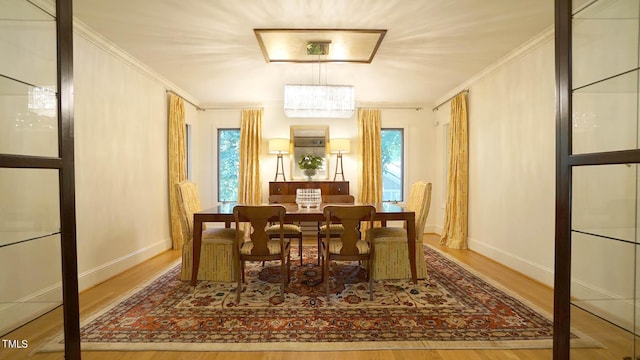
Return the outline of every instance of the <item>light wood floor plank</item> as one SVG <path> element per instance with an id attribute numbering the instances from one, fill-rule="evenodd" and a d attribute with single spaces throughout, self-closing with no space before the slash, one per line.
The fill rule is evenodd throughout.
<path id="1" fill-rule="evenodd" d="M 470 360 L 509 359 L 546 360 L 552 357 L 552 349 L 527 349 L 525 350 L 401 350 L 338 352 L 167 352 L 156 351 L 134 352 L 83 352 L 82 358 L 89 360 L 105 360 L 109 359 L 134 360 L 198 360 L 202 359 L 213 360 L 300 360 L 335 360 L 339 359 L 362 360 L 382 359 L 387 360 L 412 360 L 419 359 L 442 360 Z M 425 235 L 425 242 L 452 256 L 486 277 L 503 285 L 538 307 L 551 314 L 553 306 L 553 292 L 550 288 L 505 267 L 472 251 L 447 249 L 439 245 L 437 235 Z M 105 282 L 83 292 L 80 296 L 81 319 L 87 316 L 153 276 L 181 256 L 179 251 L 168 251 Z M 57 309 L 6 335 L 2 339 L 15 340 L 27 339 L 29 343 L 29 349 L 0 349 L 0 360 L 58 360 L 65 359 L 62 352 L 30 354 L 49 337 L 62 330 L 62 309 Z M 572 349 L 572 357 L 576 359 L 619 359 L 632 354 L 630 335 L 605 322 L 583 314 L 576 310 L 572 315 L 581 328 L 607 347 L 600 349 Z M 305 244 L 316 245 L 316 239 L 305 239 Z"/>

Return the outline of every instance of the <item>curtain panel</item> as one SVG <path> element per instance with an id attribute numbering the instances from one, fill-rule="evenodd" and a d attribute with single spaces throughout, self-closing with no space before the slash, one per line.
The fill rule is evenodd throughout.
<path id="1" fill-rule="evenodd" d="M 445 219 L 440 243 L 450 248 L 467 249 L 468 225 L 468 118 L 466 96 L 463 92 L 453 98 L 451 104 L 450 136 L 448 145 L 450 157 L 448 167 Z"/>
<path id="2" fill-rule="evenodd" d="M 180 97 L 172 93 L 169 94 L 168 129 L 168 170 L 170 229 L 173 249 L 181 249 L 185 240 L 183 237 L 182 226 L 180 218 L 180 210 L 178 201 L 177 186 L 180 182 L 186 180 L 186 139 L 184 102 Z"/>
<path id="3" fill-rule="evenodd" d="M 382 201 L 382 177 L 381 142 L 381 111 L 378 109 L 358 109 L 359 152 L 360 177 L 358 194 L 360 203 L 377 203 Z"/>
<path id="4" fill-rule="evenodd" d="M 240 153 L 238 202 L 247 205 L 257 205 L 261 203 L 261 186 L 260 163 L 259 158 L 261 153 L 262 137 L 262 125 L 263 109 L 248 109 L 242 111 L 240 134 Z"/>

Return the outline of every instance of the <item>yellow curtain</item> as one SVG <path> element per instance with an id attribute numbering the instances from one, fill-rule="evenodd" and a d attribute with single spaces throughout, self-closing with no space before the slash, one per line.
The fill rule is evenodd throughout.
<path id="1" fill-rule="evenodd" d="M 261 152 L 262 136 L 261 131 L 262 125 L 263 109 L 251 109 L 242 111 L 240 135 L 240 158 L 239 179 L 238 202 L 247 205 L 257 205 L 261 203 L 261 186 L 260 164 L 259 159 Z"/>
<path id="2" fill-rule="evenodd" d="M 450 156 L 448 169 L 447 196 L 446 202 L 445 221 L 441 238 L 440 243 L 450 248 L 459 249 L 467 249 L 468 222 L 468 118 L 466 96 L 462 93 L 453 98 L 451 104 L 450 136 L 449 141 L 449 152 Z"/>
<path id="3" fill-rule="evenodd" d="M 377 109 L 358 109 L 359 149 L 360 178 L 358 195 L 360 203 L 377 203 L 382 201 L 382 175 L 381 142 L 381 112 Z"/>
<path id="4" fill-rule="evenodd" d="M 170 92 L 169 97 L 168 141 L 168 171 L 170 227 L 173 249 L 181 249 L 184 243 L 180 214 L 177 192 L 177 184 L 186 179 L 186 143 L 184 102 L 180 97 Z"/>

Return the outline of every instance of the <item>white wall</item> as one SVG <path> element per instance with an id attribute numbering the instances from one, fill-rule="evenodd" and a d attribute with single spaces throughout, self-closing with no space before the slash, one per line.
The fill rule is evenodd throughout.
<path id="1" fill-rule="evenodd" d="M 555 205 L 555 78 L 553 37 L 551 32 L 546 32 L 462 86 L 468 89 L 469 137 L 469 248 L 549 285 L 553 284 Z M 447 103 L 438 110 L 437 118 L 440 127 L 437 151 L 439 155 L 438 171 L 442 174 L 444 168 L 442 147 L 446 144 L 442 128 L 449 120 L 449 107 Z M 437 207 L 438 219 L 442 219 L 444 214 L 444 201 L 440 200 Z"/>
<path id="2" fill-rule="evenodd" d="M 284 115 L 282 104 L 265 104 L 264 108 L 263 125 L 263 155 L 261 159 L 261 176 L 263 180 L 262 195 L 264 202 L 268 197 L 268 182 L 274 179 L 276 168 L 276 157 L 267 153 L 267 143 L 269 138 L 290 138 L 290 125 L 328 125 L 330 138 L 351 138 L 351 152 L 343 155 L 344 175 L 346 180 L 350 182 L 350 193 L 357 195 L 359 181 L 358 176 L 358 149 L 357 140 L 358 132 L 356 115 L 348 119 L 311 119 L 289 118 Z M 405 128 L 406 189 L 413 182 L 419 180 L 434 181 L 437 160 L 433 151 L 437 129 L 434 125 L 434 115 L 430 110 L 400 109 L 383 109 L 381 115 L 383 127 Z M 240 128 L 241 109 L 224 109 L 222 110 L 209 110 L 198 112 L 198 119 L 194 126 L 194 180 L 199 187 L 204 208 L 217 203 L 217 128 Z M 329 179 L 333 179 L 335 171 L 335 155 L 332 155 L 329 162 Z M 286 155 L 284 160 L 285 176 L 290 180 L 291 163 Z M 427 231 L 431 231 L 436 223 L 428 219 Z"/>
<path id="3" fill-rule="evenodd" d="M 170 247 L 168 220 L 167 150 L 167 96 L 163 84 L 118 57 L 106 52 L 102 47 L 77 34 L 74 38 L 74 57 L 76 176 L 78 263 L 81 289 L 98 283 Z"/>

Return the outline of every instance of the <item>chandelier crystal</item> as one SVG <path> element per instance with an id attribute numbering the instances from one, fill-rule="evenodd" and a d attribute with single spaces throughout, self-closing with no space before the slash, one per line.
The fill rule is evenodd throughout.
<path id="1" fill-rule="evenodd" d="M 284 90 L 284 109 L 286 116 L 290 117 L 313 118 L 348 118 L 352 117 L 355 110 L 355 94 L 353 86 L 343 85 L 285 85 Z"/>

